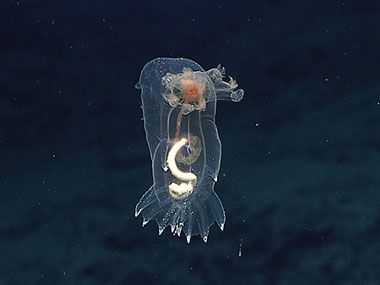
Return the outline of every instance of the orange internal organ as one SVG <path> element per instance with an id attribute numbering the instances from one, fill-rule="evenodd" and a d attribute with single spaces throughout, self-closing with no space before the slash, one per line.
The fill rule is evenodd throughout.
<path id="1" fill-rule="evenodd" d="M 186 98 L 187 96 L 190 100 L 190 98 L 192 99 L 197 97 L 198 95 L 198 88 L 195 86 L 191 86 L 193 87 L 188 88 L 186 94 Z"/>
<path id="2" fill-rule="evenodd" d="M 202 86 L 198 86 L 198 83 L 194 80 L 189 79 L 185 79 L 182 81 L 184 96 L 185 94 L 185 102 L 189 102 L 199 100 L 203 94 L 203 90 Z"/>

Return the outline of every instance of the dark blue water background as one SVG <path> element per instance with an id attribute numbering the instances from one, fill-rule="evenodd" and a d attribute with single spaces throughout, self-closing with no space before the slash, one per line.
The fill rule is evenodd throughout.
<path id="1" fill-rule="evenodd" d="M 380 6 L 378 1 L 101 1 L 20 1 L 1 1 L 0 11 L 0 284 L 341 284 L 380 284 L 380 27 Z M 207 244 L 195 236 L 189 246 L 183 237 L 173 237 L 168 229 L 161 237 L 154 222 L 141 228 L 141 218 L 134 218 L 134 206 L 151 184 L 151 165 L 143 127 L 140 95 L 134 86 L 145 63 L 157 57 L 183 57 L 193 59 L 207 69 L 223 64 L 245 91 L 245 99 L 239 104 L 218 103 L 217 122 L 223 145 L 222 165 L 216 190 L 226 208 L 227 222 L 223 232 L 213 225 Z"/>

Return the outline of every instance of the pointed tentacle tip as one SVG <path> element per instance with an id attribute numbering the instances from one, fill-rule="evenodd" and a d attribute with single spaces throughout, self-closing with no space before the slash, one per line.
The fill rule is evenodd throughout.
<path id="1" fill-rule="evenodd" d="M 139 203 L 137 206 L 136 204 L 135 211 L 135 217 L 138 217 L 139 213 L 140 214 L 142 210 L 143 209 L 139 208 Z"/>
<path id="2" fill-rule="evenodd" d="M 142 226 L 143 227 L 150 221 L 148 220 L 143 219 Z"/>
<path id="3" fill-rule="evenodd" d="M 190 244 L 191 239 L 191 235 L 186 235 L 186 239 L 188 244 Z"/>

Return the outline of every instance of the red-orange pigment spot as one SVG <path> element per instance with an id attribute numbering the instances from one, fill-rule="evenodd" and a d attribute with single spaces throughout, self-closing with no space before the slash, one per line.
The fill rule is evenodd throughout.
<path id="1" fill-rule="evenodd" d="M 189 87 L 186 92 L 186 98 L 188 101 L 192 101 L 196 99 L 197 99 L 198 95 L 198 89 L 195 85 L 190 87 Z"/>

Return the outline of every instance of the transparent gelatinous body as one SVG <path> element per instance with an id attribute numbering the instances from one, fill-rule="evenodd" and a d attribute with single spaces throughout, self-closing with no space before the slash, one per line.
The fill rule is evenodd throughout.
<path id="1" fill-rule="evenodd" d="M 143 226 L 151 220 L 157 221 L 160 235 L 169 225 L 173 234 L 179 235 L 183 231 L 189 243 L 192 236 L 199 234 L 206 243 L 210 226 L 215 222 L 223 231 L 225 220 L 225 214 L 221 201 L 213 190 L 219 171 L 221 155 L 221 144 L 215 123 L 216 100 L 230 100 L 238 103 L 243 97 L 244 93 L 242 89 L 237 89 L 237 83 L 230 77 L 228 82 L 223 80 L 225 70 L 220 66 L 207 71 L 193 61 L 186 59 L 158 58 L 147 63 L 142 70 L 139 81 L 136 87 L 141 89 L 141 94 L 146 136 L 152 162 L 153 184 L 136 205 L 135 215 L 143 214 Z"/>

